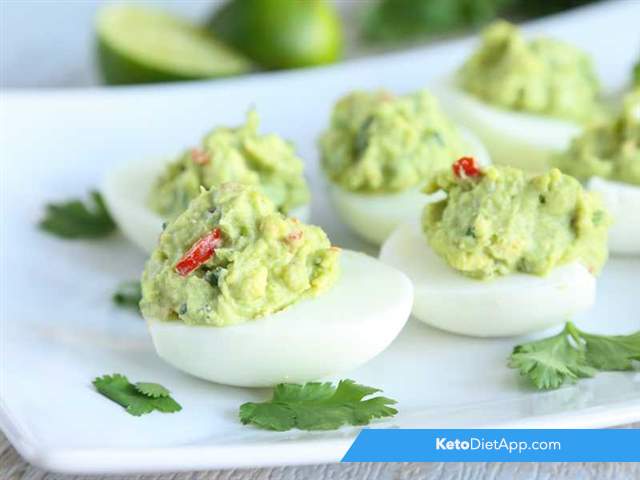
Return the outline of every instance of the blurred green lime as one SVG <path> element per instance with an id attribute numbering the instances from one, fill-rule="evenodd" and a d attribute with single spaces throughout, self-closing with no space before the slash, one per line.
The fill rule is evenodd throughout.
<path id="1" fill-rule="evenodd" d="M 233 46 L 263 67 L 271 69 L 292 68 L 331 63 L 340 57 L 342 50 L 342 33 L 340 21 L 334 6 L 322 0 L 231 0 L 216 11 L 208 25 L 216 36 Z"/>
<path id="2" fill-rule="evenodd" d="M 118 6 L 106 7 L 98 14 L 97 27 L 98 60 L 105 81 L 109 84 L 122 84 L 156 82 L 196 79 L 233 75 L 246 72 L 251 69 L 250 61 L 219 42 L 205 29 L 196 26 L 182 19 L 158 10 L 133 6 Z"/>

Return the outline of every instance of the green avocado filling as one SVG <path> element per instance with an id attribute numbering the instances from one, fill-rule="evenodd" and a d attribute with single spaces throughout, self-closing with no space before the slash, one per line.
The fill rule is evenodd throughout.
<path id="1" fill-rule="evenodd" d="M 237 183 L 226 183 L 215 189 L 203 192 L 190 203 L 188 208 L 166 227 L 143 272 L 141 310 L 145 318 L 161 320 L 178 320 L 190 325 L 226 326 L 258 318 L 281 310 L 303 299 L 314 297 L 326 291 L 336 282 L 339 272 L 339 249 L 331 246 L 329 239 L 320 227 L 307 225 L 279 213 L 272 202 L 255 188 Z M 207 249 L 207 238 L 216 238 L 213 249 Z"/>
<path id="2" fill-rule="evenodd" d="M 582 180 L 595 176 L 636 185 L 640 185 L 640 87 L 625 96 L 622 110 L 616 118 L 599 122 L 589 127 L 579 136 L 573 140 L 567 152 L 558 156 L 555 163 L 561 170 Z"/>
<path id="3" fill-rule="evenodd" d="M 382 90 L 374 92 L 354 92 L 340 99 L 334 108 L 329 127 L 319 139 L 322 166 L 329 179 L 346 190 L 365 193 L 387 193 L 396 192 L 423 185 L 435 172 L 449 167 L 461 155 L 470 153 L 466 144 L 456 128 L 443 114 L 435 98 L 426 91 L 420 91 L 414 94 L 396 97 L 388 92 Z"/>
<path id="4" fill-rule="evenodd" d="M 186 209 L 190 201 L 199 195 L 201 185 L 207 189 L 218 186 L 225 182 L 233 181 L 256 186 L 272 200 L 280 212 L 287 213 L 292 209 L 309 202 L 309 190 L 303 175 L 303 163 L 295 154 L 292 146 L 277 135 L 258 135 L 259 120 L 256 111 L 248 113 L 246 124 L 236 128 L 219 127 L 205 137 L 201 147 L 191 149 L 169 164 L 164 172 L 154 184 L 148 200 L 150 207 L 164 218 L 172 219 Z"/>
<path id="5" fill-rule="evenodd" d="M 423 211 L 422 226 L 429 244 L 451 267 L 472 278 L 486 279 L 515 272 L 543 275 L 559 265 L 578 260 L 594 274 L 600 271 L 607 258 L 607 234 L 610 218 L 595 195 L 585 191 L 577 180 L 555 169 L 530 179 L 522 170 L 504 166 L 492 166 L 485 169 L 476 177 L 458 177 L 452 172 L 443 172 L 425 190 L 430 193 L 443 189 L 448 196 L 440 202 L 427 205 Z"/>
<path id="6" fill-rule="evenodd" d="M 459 71 L 458 78 L 463 89 L 482 100 L 502 108 L 528 112 L 582 122 L 589 120 L 598 111 L 597 100 L 599 93 L 599 83 L 590 59 L 586 53 L 566 43 L 546 38 L 539 38 L 528 41 L 522 35 L 516 26 L 504 21 L 498 21 L 487 27 L 483 34 L 481 46 L 466 62 Z"/>

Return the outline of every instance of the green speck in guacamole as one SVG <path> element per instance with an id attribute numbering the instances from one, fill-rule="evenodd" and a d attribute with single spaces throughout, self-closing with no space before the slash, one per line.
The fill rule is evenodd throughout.
<path id="1" fill-rule="evenodd" d="M 480 47 L 463 65 L 458 74 L 458 81 L 463 89 L 482 100 L 502 108 L 561 118 L 584 123 L 599 112 L 597 104 L 600 86 L 589 56 L 577 48 L 560 41 L 547 38 L 525 39 L 517 27 L 505 21 L 496 21 L 484 31 Z"/>
<path id="2" fill-rule="evenodd" d="M 333 247 L 321 227 L 304 224 L 294 218 L 288 218 L 278 212 L 274 204 L 254 187 L 236 183 L 225 183 L 217 189 L 203 190 L 175 220 L 169 223 L 161 235 L 158 245 L 147 263 L 143 274 L 141 310 L 145 318 L 165 321 L 178 320 L 190 325 L 226 326 L 258 318 L 283 309 L 303 299 L 314 297 L 328 290 L 335 282 L 339 273 L 339 249 Z M 186 273 L 177 267 L 201 240 L 209 237 L 214 231 L 219 242 L 210 257 Z"/>
<path id="3" fill-rule="evenodd" d="M 158 178 L 153 187 L 148 200 L 150 207 L 164 218 L 173 219 L 184 210 L 192 199 L 199 195 L 201 185 L 207 189 L 218 186 L 225 182 L 233 181 L 256 186 L 271 199 L 280 211 L 287 213 L 294 208 L 309 203 L 309 190 L 303 175 L 303 162 L 296 155 L 291 144 L 274 134 L 258 135 L 259 120 L 256 111 L 250 111 L 246 124 L 236 128 L 219 127 L 205 137 L 201 146 L 191 149 L 169 164 L 162 175 Z"/>
<path id="4" fill-rule="evenodd" d="M 622 110 L 617 117 L 598 122 L 589 127 L 579 136 L 573 140 L 568 150 L 556 158 L 556 165 L 564 172 L 570 174 L 582 180 L 595 176 L 636 185 L 640 185 L 640 88 L 636 88 L 624 98 Z"/>
<path id="5" fill-rule="evenodd" d="M 323 169 L 329 179 L 346 190 L 365 193 L 391 193 L 423 185 L 438 171 L 449 167 L 460 155 L 469 154 L 467 145 L 456 128 L 441 111 L 435 98 L 426 91 L 404 96 L 395 96 L 386 91 L 381 90 L 374 92 L 354 92 L 340 99 L 334 108 L 329 127 L 320 138 L 319 144 Z"/>
<path id="6" fill-rule="evenodd" d="M 429 244 L 451 267 L 470 277 L 486 279 L 515 272 L 543 275 L 559 265 L 578 260 L 595 274 L 601 269 L 607 258 L 607 234 L 610 219 L 595 194 L 585 191 L 577 180 L 554 169 L 544 174 L 530 178 L 521 170 L 504 166 L 489 166 L 478 177 L 460 178 L 449 172 L 443 172 L 425 189 L 430 193 L 443 189 L 448 197 L 437 203 L 427 205 L 423 211 L 422 226 Z"/>

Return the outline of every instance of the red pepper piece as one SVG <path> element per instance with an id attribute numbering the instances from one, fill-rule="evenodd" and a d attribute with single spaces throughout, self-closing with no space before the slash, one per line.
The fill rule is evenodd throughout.
<path id="1" fill-rule="evenodd" d="M 191 158 L 193 162 L 199 165 L 203 165 L 207 164 L 210 160 L 210 155 L 204 150 L 200 148 L 192 148 L 190 154 L 191 154 Z"/>
<path id="2" fill-rule="evenodd" d="M 456 177 L 460 178 L 473 177 L 479 177 L 482 173 L 480 169 L 476 164 L 474 157 L 462 157 L 452 165 L 453 172 Z"/>
<path id="3" fill-rule="evenodd" d="M 222 244 L 221 233 L 220 228 L 216 228 L 196 242 L 184 255 L 178 262 L 175 267 L 176 271 L 182 276 L 187 276 L 211 258 L 215 253 L 215 249 Z"/>

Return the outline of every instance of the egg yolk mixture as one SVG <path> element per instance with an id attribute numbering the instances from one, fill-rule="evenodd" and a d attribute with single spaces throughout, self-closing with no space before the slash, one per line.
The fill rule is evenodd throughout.
<path id="1" fill-rule="evenodd" d="M 563 42 L 546 38 L 539 38 L 529 41 L 524 38 L 516 26 L 504 21 L 497 21 L 484 31 L 480 47 L 466 62 L 458 73 L 458 81 L 463 89 L 482 100 L 500 107 L 578 121 L 588 121 L 598 109 L 597 102 L 599 84 L 589 56 L 580 50 Z"/>
<path id="2" fill-rule="evenodd" d="M 219 127 L 205 137 L 200 147 L 190 149 L 169 165 L 153 186 L 148 201 L 149 207 L 166 219 L 172 219 L 186 209 L 190 201 L 199 195 L 201 186 L 208 188 L 216 187 L 225 182 L 233 181 L 256 186 L 273 201 L 277 208 L 284 213 L 309 202 L 309 190 L 303 175 L 303 161 L 295 155 L 292 145 L 276 135 L 258 135 L 259 120 L 256 111 L 251 111 L 248 116 L 246 124 L 236 128 Z"/>
<path id="3" fill-rule="evenodd" d="M 447 168 L 461 155 L 468 153 L 468 147 L 456 128 L 441 111 L 435 98 L 425 91 L 405 96 L 396 96 L 382 90 L 375 92 L 353 92 L 338 101 L 333 111 L 329 127 L 319 140 L 322 166 L 328 178 L 348 191 L 367 193 L 389 193 L 405 190 L 415 186 L 422 186 L 437 171 Z"/>
<path id="4" fill-rule="evenodd" d="M 640 185 L 640 86 L 625 97 L 622 110 L 616 118 L 597 123 L 586 129 L 583 134 L 573 140 L 567 152 L 557 158 L 556 164 L 561 170 L 582 180 L 595 176 L 636 185 Z"/>
<path id="5" fill-rule="evenodd" d="M 227 183 L 210 191 L 203 190 L 175 220 L 167 225 L 143 272 L 141 309 L 145 318 L 164 320 L 178 320 L 191 325 L 225 326 L 258 318 L 283 309 L 303 299 L 314 297 L 329 289 L 336 281 L 339 274 L 339 249 L 331 246 L 329 239 L 320 227 L 304 224 L 294 218 L 288 218 L 279 213 L 271 200 L 255 188 L 237 183 Z"/>
<path id="6" fill-rule="evenodd" d="M 470 277 L 485 279 L 517 272 L 544 275 L 558 265 L 578 260 L 595 274 L 601 269 L 607 258 L 607 232 L 610 221 L 597 196 L 584 190 L 577 180 L 554 169 L 545 174 L 530 178 L 521 170 L 504 166 L 495 166 L 479 169 L 471 158 L 462 158 L 450 170 L 441 174 L 424 189 L 430 194 L 442 189 L 448 195 L 444 200 L 425 206 L 422 219 L 423 232 L 432 248 L 453 268 Z"/>

